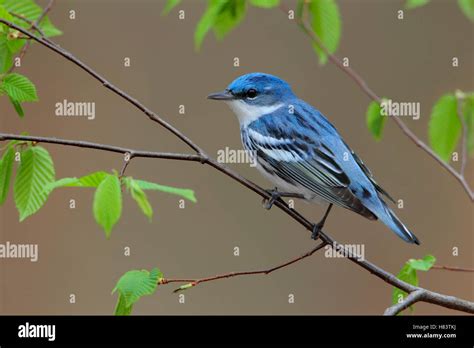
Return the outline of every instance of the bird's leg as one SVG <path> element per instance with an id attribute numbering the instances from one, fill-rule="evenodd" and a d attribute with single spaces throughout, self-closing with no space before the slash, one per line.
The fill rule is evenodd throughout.
<path id="1" fill-rule="evenodd" d="M 264 204 L 264 208 L 268 210 L 271 209 L 271 208 L 276 201 L 280 201 L 282 202 L 284 201 L 280 198 L 282 197 L 303 198 L 304 198 L 304 196 L 300 194 L 296 193 L 286 192 L 279 192 L 277 188 L 275 187 L 274 189 L 266 190 L 266 191 L 271 197 L 267 199 L 268 198 L 264 198 L 262 203 Z"/>
<path id="2" fill-rule="evenodd" d="M 333 205 L 334 204 L 330 203 L 322 219 L 317 223 L 313 225 L 313 228 L 311 237 L 314 241 L 315 240 L 319 237 L 319 233 L 320 233 L 331 210 Z"/>

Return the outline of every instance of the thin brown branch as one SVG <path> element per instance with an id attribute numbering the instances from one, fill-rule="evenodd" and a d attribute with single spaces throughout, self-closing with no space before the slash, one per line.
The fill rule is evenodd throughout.
<path id="1" fill-rule="evenodd" d="M 0 141 L 13 140 L 28 141 L 40 143 L 47 143 L 68 146 L 93 149 L 117 153 L 125 155 L 125 154 L 129 153 L 131 157 L 166 159 L 186 161 L 202 162 L 203 159 L 200 155 L 192 154 L 172 153 L 162 152 L 145 151 L 110 145 L 96 143 L 79 140 L 69 140 L 56 138 L 35 136 L 28 136 L 4 133 L 0 133 Z"/>
<path id="2" fill-rule="evenodd" d="M 119 176 L 121 178 L 124 176 L 125 172 L 133 157 L 132 153 L 128 152 L 124 154 L 123 165 L 120 171 Z"/>
<path id="3" fill-rule="evenodd" d="M 417 302 L 422 301 L 425 294 L 423 290 L 417 290 L 407 295 L 401 302 L 394 305 L 386 309 L 387 310 L 383 314 L 387 316 L 392 316 L 396 315 L 405 309 Z"/>
<path id="4" fill-rule="evenodd" d="M 327 56 L 329 61 L 331 62 L 350 77 L 370 99 L 380 103 L 382 100 L 368 85 L 366 81 L 352 68 L 344 65 L 342 61 L 336 56 L 330 52 L 308 23 L 304 19 L 296 17 L 296 22 L 300 27 L 308 36 Z M 448 163 L 444 161 L 425 143 L 415 135 L 399 117 L 392 116 L 391 118 L 402 131 L 416 146 L 420 148 L 436 161 L 440 166 L 446 170 L 460 183 L 472 202 L 474 202 L 474 193 L 467 182 L 464 176 L 464 169 L 458 172 Z M 284 4 L 280 4 L 280 8 L 283 12 L 288 13 L 288 9 Z"/>
<path id="5" fill-rule="evenodd" d="M 466 268 L 453 266 L 435 265 L 431 267 L 431 269 L 438 270 L 442 270 L 460 272 L 474 272 L 474 269 L 472 268 Z"/>
<path id="6" fill-rule="evenodd" d="M 51 10 L 55 3 L 55 0 L 50 0 L 47 5 L 43 10 L 41 14 L 37 19 L 35 23 L 36 26 L 38 26 L 40 25 L 42 21 Z"/>
<path id="7" fill-rule="evenodd" d="M 168 279 L 164 278 L 160 280 L 159 284 L 163 285 L 171 283 L 183 282 L 190 283 L 182 287 L 178 288 L 173 291 L 176 292 L 181 291 L 190 287 L 194 287 L 201 283 L 222 279 L 230 278 L 240 276 L 268 274 L 298 262 L 312 255 L 317 251 L 324 247 L 327 244 L 324 242 L 320 242 L 316 247 L 296 258 L 292 258 L 292 259 L 284 263 L 267 269 L 261 270 L 252 271 L 232 272 L 209 277 L 197 279 Z"/>
<path id="8" fill-rule="evenodd" d="M 1 134 L 0 140 L 16 139 L 27 141 L 34 141 L 89 148 L 120 153 L 124 154 L 128 152 L 137 157 L 151 157 L 193 161 L 207 164 L 244 186 L 265 198 L 270 198 L 269 193 L 259 186 L 243 177 L 234 171 L 206 155 L 203 150 L 181 132 L 138 101 L 114 85 L 69 52 L 61 48 L 51 41 L 35 36 L 27 30 L 23 29 L 8 21 L 0 18 L 0 22 L 23 33 L 76 65 L 103 84 L 107 88 L 140 110 L 150 119 L 156 122 L 172 133 L 179 139 L 197 152 L 197 155 L 173 154 L 139 151 L 113 146 L 80 141 L 75 141 L 60 139 L 24 136 L 19 136 L 8 134 Z M 474 303 L 449 296 L 429 291 L 409 284 L 397 278 L 392 274 L 375 265 L 339 244 L 322 230 L 318 236 L 325 244 L 329 244 L 353 262 L 389 284 L 410 293 L 420 289 L 426 292 L 424 301 L 448 308 L 474 313 Z M 297 211 L 290 207 L 283 201 L 278 200 L 273 204 L 311 232 L 314 225 Z M 277 269 L 282 268 L 277 265 Z"/>

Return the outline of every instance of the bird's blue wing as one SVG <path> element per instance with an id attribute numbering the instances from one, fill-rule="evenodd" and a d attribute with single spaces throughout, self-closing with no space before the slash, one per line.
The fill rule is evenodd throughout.
<path id="1" fill-rule="evenodd" d="M 264 116 L 244 130 L 242 136 L 245 147 L 257 154 L 257 159 L 262 167 L 272 175 L 276 175 L 291 185 L 300 186 L 331 203 L 344 207 L 371 219 L 376 218 L 372 212 L 364 206 L 358 197 L 352 192 L 349 178 L 339 163 L 342 159 L 331 149 L 330 142 L 325 141 L 331 133 L 321 134 L 329 125 L 317 124 L 322 121 L 316 119 L 312 120 L 306 115 L 300 115 L 297 109 L 292 115 L 282 111 L 278 118 L 278 122 L 274 122 L 275 114 L 271 119 Z"/>
<path id="2" fill-rule="evenodd" d="M 396 203 L 392 196 L 377 183 L 371 172 L 368 168 L 354 151 L 350 149 L 350 147 L 346 144 L 345 144 L 347 148 L 351 151 L 352 156 L 356 162 L 374 186 L 377 191 L 378 192 L 386 197 L 391 201 L 394 203 Z"/>

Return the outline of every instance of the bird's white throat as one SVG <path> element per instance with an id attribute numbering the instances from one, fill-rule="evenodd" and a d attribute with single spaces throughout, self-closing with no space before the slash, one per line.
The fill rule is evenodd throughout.
<path id="1" fill-rule="evenodd" d="M 237 116 L 241 126 L 245 126 L 264 115 L 269 114 L 275 111 L 284 106 L 284 103 L 278 103 L 273 105 L 267 106 L 250 105 L 241 100 L 232 100 L 226 102 L 232 110 Z"/>

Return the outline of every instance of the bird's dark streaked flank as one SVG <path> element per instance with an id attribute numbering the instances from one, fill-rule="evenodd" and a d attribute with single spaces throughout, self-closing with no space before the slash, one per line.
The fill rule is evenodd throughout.
<path id="1" fill-rule="evenodd" d="M 240 77 L 233 81 L 225 91 L 208 95 L 209 99 L 225 101 L 237 116 L 240 124 L 242 143 L 249 153 L 256 156 L 257 168 L 283 192 L 303 196 L 306 200 L 333 204 L 344 207 L 372 220 L 379 219 L 405 241 L 419 244 L 417 237 L 410 232 L 383 200 L 383 196 L 393 200 L 375 181 L 370 171 L 343 140 L 333 125 L 316 109 L 297 97 L 286 82 L 275 76 L 262 73 L 251 73 Z M 319 227 L 324 223 L 326 214 Z"/>

